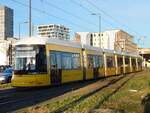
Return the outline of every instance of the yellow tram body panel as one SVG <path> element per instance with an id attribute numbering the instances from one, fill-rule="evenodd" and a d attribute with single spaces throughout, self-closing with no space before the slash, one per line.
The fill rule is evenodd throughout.
<path id="1" fill-rule="evenodd" d="M 88 80 L 89 79 L 93 79 L 94 77 L 93 73 L 93 69 L 87 69 L 86 72 L 86 79 Z"/>
<path id="2" fill-rule="evenodd" d="M 83 80 L 83 72 L 80 70 L 63 70 L 62 73 L 62 83 L 65 83 L 74 81 L 78 81 Z"/>
<path id="3" fill-rule="evenodd" d="M 11 81 L 12 86 L 17 87 L 28 87 L 41 86 L 45 86 L 50 85 L 50 81 L 48 80 L 50 80 L 48 75 L 46 74 L 34 74 L 36 75 L 32 74 L 31 75 L 29 74 L 27 75 L 13 75 L 13 77 Z"/>
<path id="4" fill-rule="evenodd" d="M 110 68 L 107 68 L 106 71 L 106 76 L 109 76 L 116 75 L 116 68 L 114 67 Z"/>
<path id="5" fill-rule="evenodd" d="M 82 52 L 81 48 L 76 48 L 65 46 L 53 44 L 47 44 L 46 47 L 46 52 L 48 59 L 47 57 L 48 61 L 48 72 L 51 78 L 50 70 L 51 66 L 50 68 L 50 63 L 49 59 L 50 59 L 49 53 L 52 51 L 66 52 L 75 53 L 79 53 L 80 55 L 80 69 L 74 69 L 76 70 L 71 69 L 65 70 L 67 69 L 62 69 L 61 76 L 61 82 L 64 83 L 75 81 L 83 80 L 83 75 L 82 62 L 82 58 L 81 56 Z"/>
<path id="6" fill-rule="evenodd" d="M 105 66 L 105 74 L 106 78 L 107 76 L 111 76 L 116 75 L 116 62 L 114 53 L 110 53 L 112 52 L 108 53 L 106 51 L 105 56 L 105 61 L 106 59 Z M 110 59 L 111 59 L 111 60 L 110 61 Z M 109 61 L 109 62 L 108 63 L 108 61 Z"/>
<path id="7" fill-rule="evenodd" d="M 99 77 L 105 77 L 105 69 L 106 68 L 103 67 L 99 68 Z"/>
<path id="8" fill-rule="evenodd" d="M 94 79 L 94 70 L 90 68 L 88 68 L 88 55 L 97 55 L 102 57 L 102 61 L 101 59 L 100 64 L 102 63 L 103 65 L 103 53 L 101 51 L 91 50 L 85 49 L 85 51 L 84 51 L 86 56 L 84 60 L 85 61 L 86 73 L 86 77 L 87 81 L 89 79 Z M 105 73 L 105 68 L 101 67 L 99 67 L 98 70 L 99 75 L 97 76 L 98 78 L 103 77 L 104 77 Z"/>
<path id="9" fill-rule="evenodd" d="M 67 52 L 77 52 L 81 53 L 81 51 L 82 53 L 81 48 L 76 48 L 64 46 L 60 45 L 52 44 L 47 44 L 46 47 L 47 55 L 48 55 L 50 50 L 58 51 Z"/>
<path id="10" fill-rule="evenodd" d="M 57 76 L 52 76 L 53 71 L 58 70 L 60 70 L 59 73 L 61 76 L 61 83 L 65 83 L 87 79 L 96 79 L 100 77 L 116 75 L 117 74 L 126 73 L 130 73 L 131 71 L 131 66 L 128 62 L 127 66 L 125 63 L 125 58 L 126 54 L 123 58 L 122 65 L 118 66 L 117 65 L 114 54 L 113 52 L 105 51 L 98 49 L 100 48 L 89 47 L 85 48 L 87 47 L 81 48 L 83 47 L 79 44 L 77 44 L 70 42 L 57 40 L 55 43 L 55 40 L 51 39 L 48 41 L 44 43 L 41 43 L 42 37 L 37 44 L 39 44 L 44 45 L 46 53 L 46 54 L 44 58 L 48 61 L 46 61 L 47 65 L 45 68 L 47 68 L 47 72 L 43 72 L 46 74 L 36 73 L 29 74 L 31 73 L 25 74 L 14 74 L 11 81 L 12 82 L 12 86 L 19 87 L 30 87 L 39 86 L 56 85 L 51 81 L 53 81 L 52 77 L 56 78 L 55 77 Z M 51 54 L 49 53 L 52 51 L 69 53 L 75 53 L 80 54 L 77 56 L 80 56 L 78 61 L 80 62 L 80 66 L 79 69 L 75 69 L 71 67 L 71 69 L 67 69 L 63 67 L 59 68 L 57 66 L 54 66 L 58 68 L 53 68 L 52 69 L 53 65 L 51 63 L 50 58 L 53 58 Z M 90 62 L 91 61 L 90 56 L 91 55 L 95 56 L 91 58 L 93 58 L 97 59 L 97 56 L 103 58 L 99 58 L 100 64 L 99 62 L 97 62 L 95 63 L 95 67 L 90 65 L 90 63 L 88 65 L 88 59 Z M 106 62 L 106 58 L 107 56 L 110 57 L 108 56 L 112 57 L 113 60 L 112 61 L 115 61 L 113 65 L 111 66 L 107 66 Z M 29 40 L 28 43 L 25 41 L 26 45 L 31 42 L 31 38 L 27 39 Z M 140 65 L 138 69 L 136 66 L 137 69 L 142 70 L 141 68 L 142 68 L 141 64 L 138 65 Z M 109 59 L 108 62 L 109 60 L 108 64 L 110 63 L 111 59 Z M 98 67 L 96 63 L 98 63 L 99 66 Z M 133 72 L 136 72 L 134 69 Z M 89 56 L 89 60 L 88 58 L 88 54 Z M 21 45 L 25 44 L 23 43 L 24 44 L 19 44 Z M 58 74 L 57 71 L 56 74 Z M 39 38 L 35 39 L 36 40 Z M 28 49 L 30 48 L 29 46 Z M 53 42 L 54 40 L 54 44 Z M 85 74 L 84 72 L 85 70 Z"/>
<path id="11" fill-rule="evenodd" d="M 115 69 L 117 69 L 117 73 L 115 74 L 119 75 L 123 73 L 123 67 L 121 66 L 119 66 Z"/>
<path id="12" fill-rule="evenodd" d="M 126 66 L 125 69 L 125 73 L 130 73 L 131 71 L 130 66 Z"/>

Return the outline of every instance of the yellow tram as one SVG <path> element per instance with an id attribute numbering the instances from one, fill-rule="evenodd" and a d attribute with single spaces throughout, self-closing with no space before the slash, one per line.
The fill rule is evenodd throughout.
<path id="1" fill-rule="evenodd" d="M 41 86 L 56 85 L 75 81 L 79 81 L 92 79 L 96 79 L 101 77 L 105 77 L 109 76 L 122 74 L 134 72 L 143 70 L 142 69 L 142 61 L 140 56 L 136 55 L 128 55 L 130 54 L 116 52 L 109 50 L 102 49 L 85 45 L 82 45 L 78 43 L 50 38 L 32 37 L 31 38 L 27 38 L 21 40 L 15 44 L 15 62 L 14 73 L 12 79 L 12 86 L 17 87 L 30 87 Z"/>

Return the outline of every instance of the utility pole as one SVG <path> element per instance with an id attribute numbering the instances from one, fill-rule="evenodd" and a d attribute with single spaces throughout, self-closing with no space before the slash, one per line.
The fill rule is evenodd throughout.
<path id="1" fill-rule="evenodd" d="M 31 4 L 31 0 L 29 0 L 29 37 L 31 37 L 32 33 L 32 20 L 31 7 L 32 9 Z"/>
<path id="2" fill-rule="evenodd" d="M 101 33 L 101 15 L 99 13 L 98 17 L 99 15 L 99 33 Z"/>

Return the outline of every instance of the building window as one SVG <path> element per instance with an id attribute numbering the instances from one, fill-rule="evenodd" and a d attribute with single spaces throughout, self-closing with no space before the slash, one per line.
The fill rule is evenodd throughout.
<path id="1" fill-rule="evenodd" d="M 93 37 L 91 37 L 90 40 L 90 45 L 93 46 Z"/>
<path id="2" fill-rule="evenodd" d="M 91 38 L 93 38 L 93 35 L 91 33 Z"/>

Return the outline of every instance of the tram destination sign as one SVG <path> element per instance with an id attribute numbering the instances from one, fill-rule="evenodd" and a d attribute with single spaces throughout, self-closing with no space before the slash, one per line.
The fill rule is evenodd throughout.
<path id="1" fill-rule="evenodd" d="M 16 47 L 16 50 L 19 51 L 26 51 L 27 49 L 27 51 L 35 49 L 31 46 L 29 47 L 30 46 L 26 47 Z"/>

